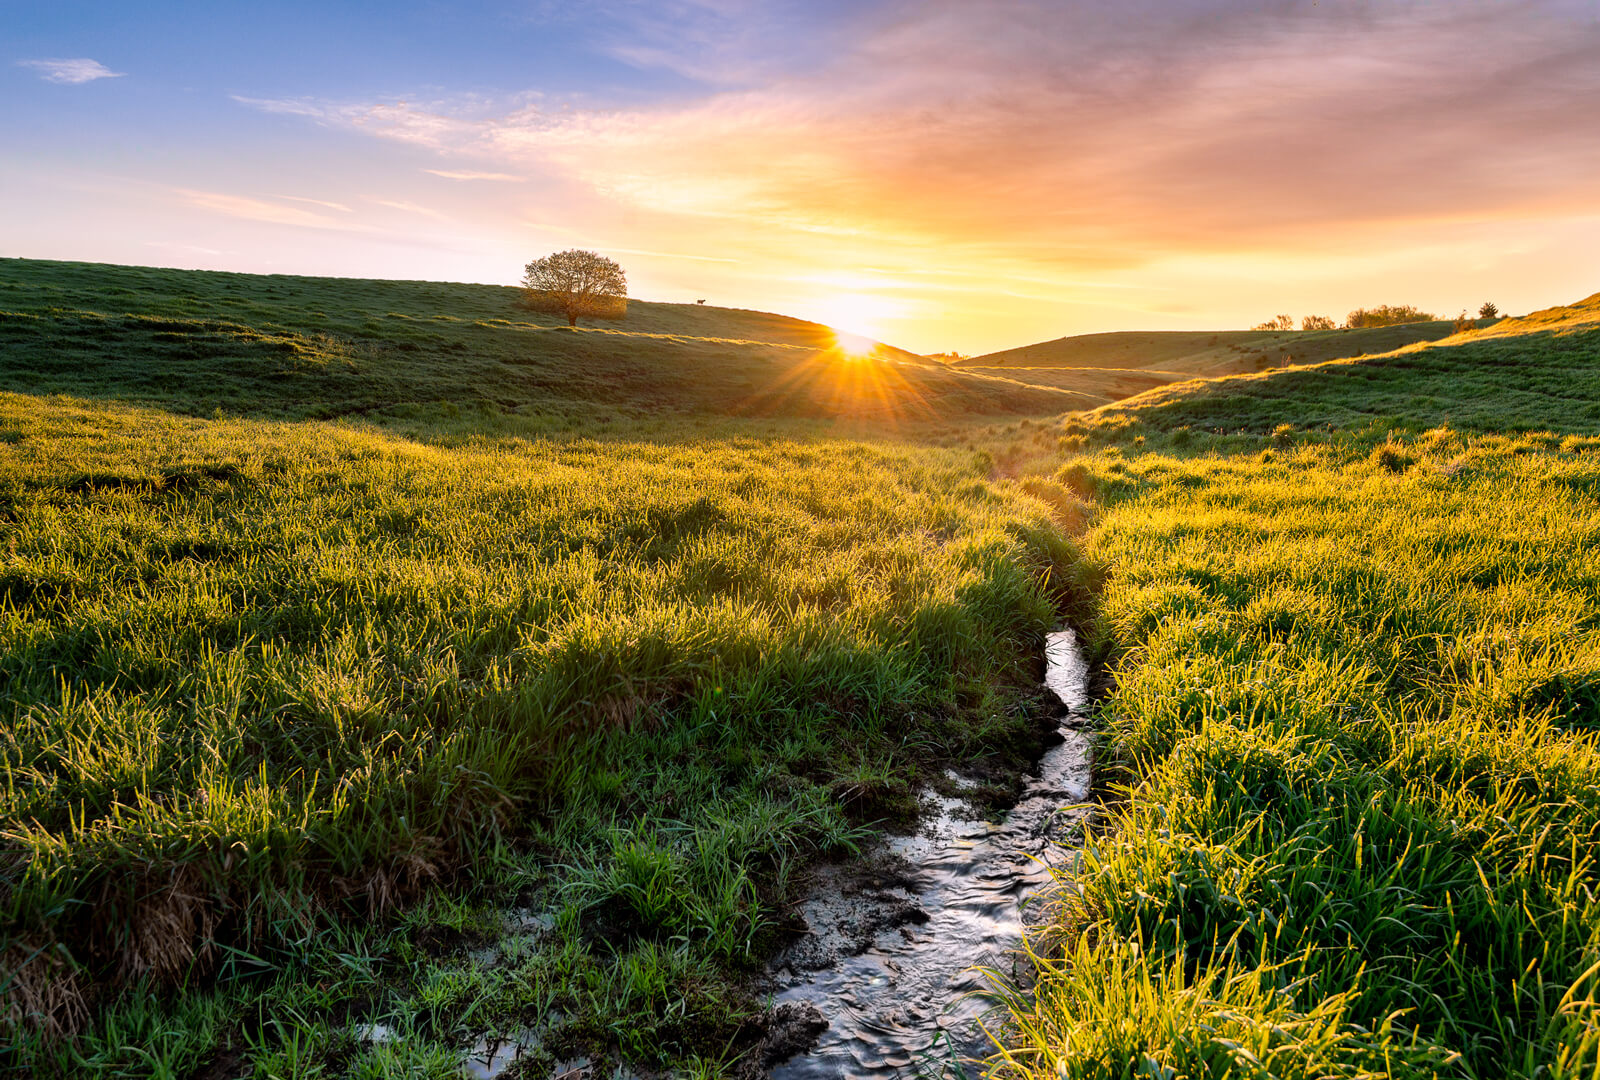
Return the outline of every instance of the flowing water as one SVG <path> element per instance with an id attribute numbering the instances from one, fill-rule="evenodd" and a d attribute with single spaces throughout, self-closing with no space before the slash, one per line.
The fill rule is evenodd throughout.
<path id="1" fill-rule="evenodd" d="M 1091 769 L 1089 741 L 1083 728 L 1088 706 L 1088 667 L 1070 629 L 1048 636 L 1046 684 L 1063 703 L 1062 743 L 1047 752 L 1020 799 L 1000 823 L 971 818 L 961 800 L 930 795 L 940 810 L 917 836 L 894 839 L 861 866 L 843 868 L 799 908 L 813 932 L 774 961 L 771 974 L 783 989 L 775 996 L 778 1015 L 821 1017 L 829 1023 L 811 1052 L 775 1064 L 773 1080 L 819 1080 L 838 1077 L 896 1077 L 920 1073 L 959 1077 L 976 1075 L 972 1060 L 986 1056 L 990 1046 L 982 1031 L 984 968 L 1009 973 L 1029 915 L 1027 899 L 1051 879 L 1051 860 L 1068 860 L 1076 853 L 1060 842 L 1084 816 Z M 528 1029 L 504 1038 L 484 1038 L 468 1053 L 462 1072 L 481 1080 L 496 1078 L 542 1040 L 542 1030 Z M 555 925 L 551 915 L 517 911 L 508 926 L 508 938 L 538 938 Z M 384 1024 L 358 1026 L 356 1037 L 375 1044 L 394 1037 Z M 589 1061 L 580 1058 L 557 1065 L 555 1077 L 590 1076 Z M 473 954 L 474 963 L 493 967 L 506 946 L 505 942 Z M 631 1080 L 632 1074 L 620 1068 L 611 1076 Z M 559 1026 L 562 1018 L 552 1013 L 547 1026 Z"/>
<path id="2" fill-rule="evenodd" d="M 814 939 L 854 931 L 865 951 L 843 957 L 793 948 L 774 964 L 782 989 L 775 1004 L 810 1003 L 830 1024 L 812 1051 L 775 1067 L 773 1080 L 819 1080 L 838 1077 L 897 1077 L 922 1073 L 964 1077 L 978 1074 L 973 1062 L 992 1050 L 980 1024 L 987 1005 L 977 994 L 985 988 L 984 968 L 1010 975 L 1028 916 L 1027 898 L 1051 880 L 1051 862 L 1074 858 L 1072 849 L 1059 843 L 1084 816 L 1091 778 L 1090 744 L 1083 726 L 1088 706 L 1088 668 L 1072 630 L 1063 630 L 1048 637 L 1046 684 L 1063 703 L 1062 741 L 1040 761 L 1037 775 L 1001 823 L 971 819 L 960 800 L 939 798 L 940 814 L 916 836 L 891 841 L 888 863 L 897 868 L 874 888 L 823 889 L 800 906 Z M 826 956 L 827 964 L 814 971 L 807 955 Z"/>

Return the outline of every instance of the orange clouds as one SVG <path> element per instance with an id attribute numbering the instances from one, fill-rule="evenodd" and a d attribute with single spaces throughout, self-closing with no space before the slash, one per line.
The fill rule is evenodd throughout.
<path id="1" fill-rule="evenodd" d="M 1218 280 L 1257 291 L 1259 309 L 1276 308 L 1255 273 L 1326 289 L 1356 276 L 1338 261 L 1355 252 L 1407 262 L 1431 246 L 1461 253 L 1448 230 L 1480 231 L 1479 246 L 1503 244 L 1493 224 L 1586 217 L 1597 211 L 1600 135 L 1600 26 L 1585 5 L 1480 3 L 1334 5 L 961 3 L 950 0 L 885 8 L 852 24 L 860 35 L 827 59 L 763 73 L 735 68 L 732 86 L 644 107 L 442 105 L 257 103 L 263 106 L 489 163 L 503 175 L 549 174 L 590 193 L 593 232 L 634 247 L 736 258 L 751 272 L 819 309 L 871 293 L 870 307 L 955 329 L 970 311 L 966 346 L 998 344 L 991 320 L 1054 296 L 1058 335 L 1097 309 L 1096 329 L 1135 310 L 1172 312 L 1171 292 L 1214 300 Z M 850 293 L 820 291 L 819 274 L 867 272 Z M 1222 269 L 1186 282 L 1181 267 L 1210 259 Z M 640 64 L 679 62 L 642 46 L 626 55 Z"/>

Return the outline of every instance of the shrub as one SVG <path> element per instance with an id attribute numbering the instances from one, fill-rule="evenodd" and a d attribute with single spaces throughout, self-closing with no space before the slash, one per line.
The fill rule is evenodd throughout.
<path id="1" fill-rule="evenodd" d="M 1309 315 L 1302 318 L 1301 329 L 1307 331 L 1335 330 L 1338 325 L 1332 317 L 1320 315 Z"/>
<path id="2" fill-rule="evenodd" d="M 1357 308 L 1348 315 L 1345 324 L 1346 328 L 1372 328 L 1421 322 L 1436 321 L 1437 316 L 1410 305 L 1382 305 L 1372 309 Z"/>

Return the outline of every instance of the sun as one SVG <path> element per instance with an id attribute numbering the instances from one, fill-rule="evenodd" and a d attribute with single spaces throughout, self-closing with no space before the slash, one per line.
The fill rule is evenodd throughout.
<path id="1" fill-rule="evenodd" d="M 831 296 L 816 306 L 820 321 L 836 331 L 840 335 L 841 347 L 850 351 L 845 344 L 845 338 L 862 338 L 871 343 L 882 339 L 884 324 L 899 315 L 901 306 L 891 299 L 864 293 Z"/>
<path id="2" fill-rule="evenodd" d="M 834 348 L 847 359 L 863 359 L 872 355 L 877 347 L 877 343 L 871 338 L 830 327 L 834 330 L 835 342 Z"/>

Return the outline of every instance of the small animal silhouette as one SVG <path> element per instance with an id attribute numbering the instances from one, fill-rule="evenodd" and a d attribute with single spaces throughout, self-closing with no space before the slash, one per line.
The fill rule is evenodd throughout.
<path id="1" fill-rule="evenodd" d="M 695 302 L 699 305 L 704 305 L 707 301 L 704 299 L 699 299 Z"/>

